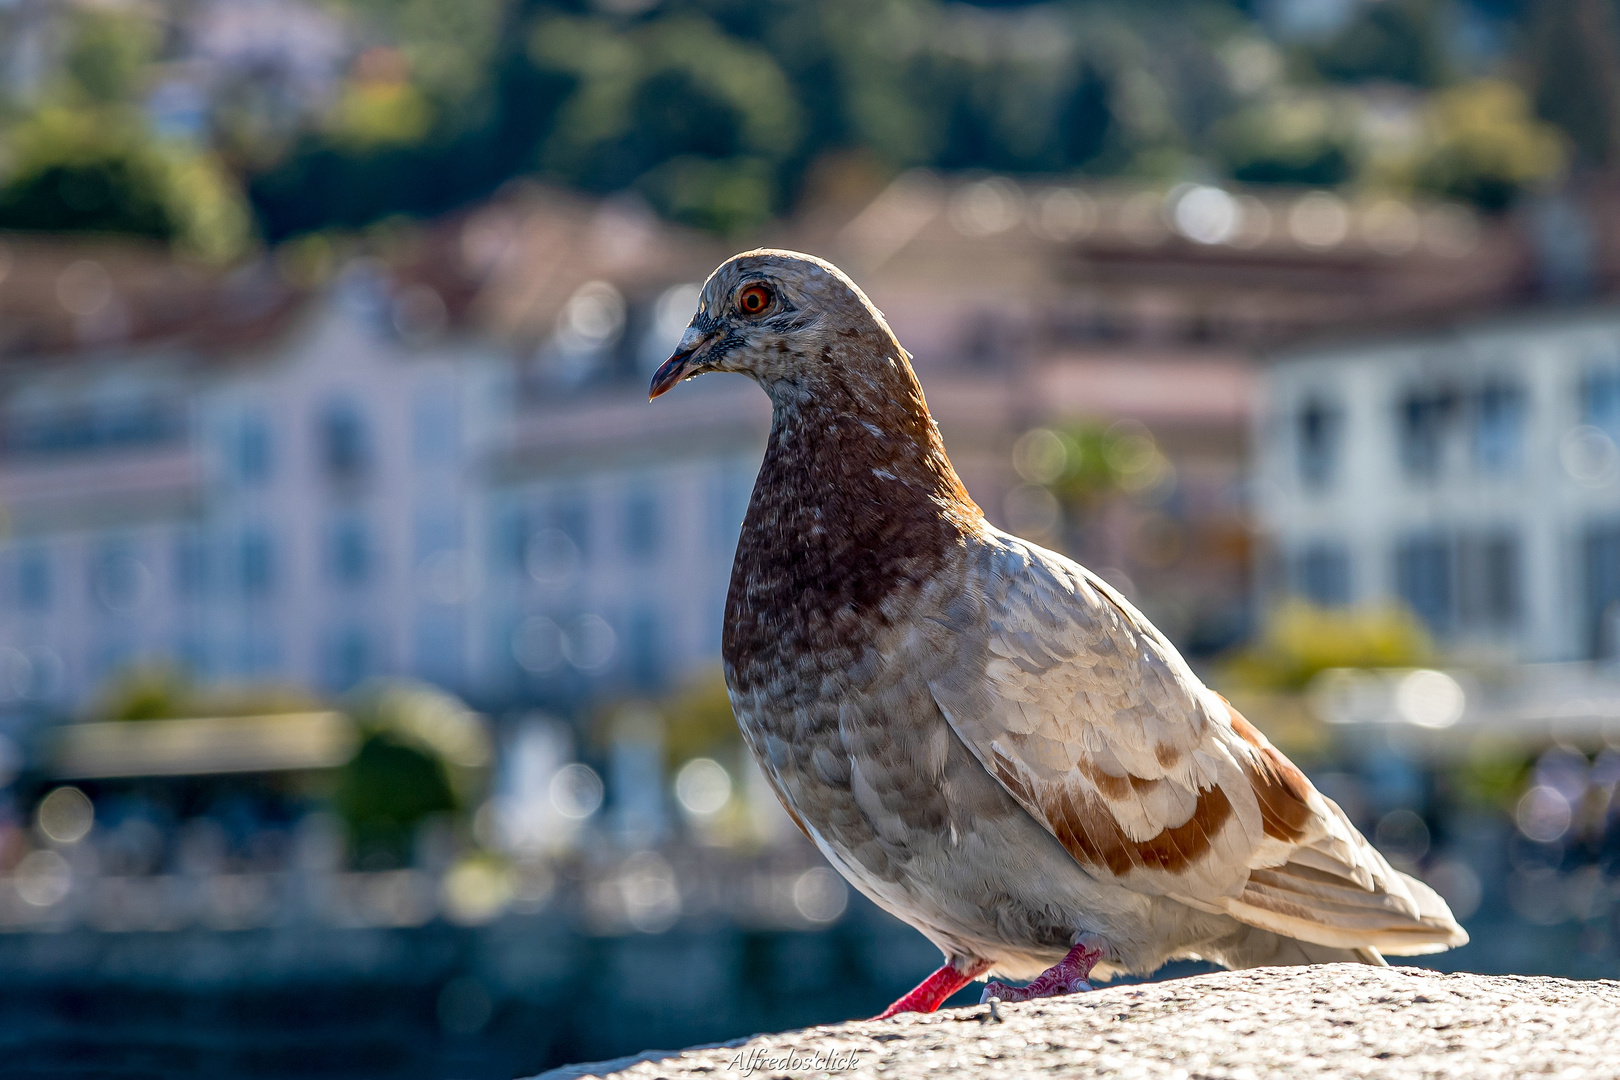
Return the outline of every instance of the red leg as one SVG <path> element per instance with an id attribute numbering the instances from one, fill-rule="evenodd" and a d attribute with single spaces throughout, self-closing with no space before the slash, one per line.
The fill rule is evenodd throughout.
<path id="1" fill-rule="evenodd" d="M 964 972 L 949 963 L 937 970 L 915 988 L 889 1006 L 883 1013 L 873 1019 L 886 1019 L 905 1012 L 931 1013 L 937 1010 L 944 1001 L 990 967 L 990 961 L 974 960 Z"/>
<path id="2" fill-rule="evenodd" d="M 1086 981 L 1091 970 L 1104 954 L 1099 940 L 1087 935 L 1058 963 L 1024 987 L 1012 987 L 998 981 L 989 981 L 980 1000 L 996 997 L 1005 1002 L 1015 1002 L 1091 990 L 1091 985 Z"/>

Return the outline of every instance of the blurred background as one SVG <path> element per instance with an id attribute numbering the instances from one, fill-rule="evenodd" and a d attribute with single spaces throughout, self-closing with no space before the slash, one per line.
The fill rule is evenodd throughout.
<path id="1" fill-rule="evenodd" d="M 705 274 L 733 251 L 768 243 L 831 257 L 868 289 L 912 352 L 955 463 L 993 521 L 1080 558 L 1133 598 L 1392 858 L 1446 896 L 1474 942 L 1424 962 L 1485 972 L 1620 976 L 1620 7 L 1612 0 L 1162 0 L 1156 3 L 941 3 L 930 0 L 0 0 L 0 1048 L 8 1076 L 508 1078 L 562 1063 L 873 1014 L 938 963 L 931 945 L 848 890 L 786 819 L 741 748 L 719 674 L 721 617 L 733 548 L 769 422 L 765 397 L 743 380 L 702 379 L 647 407 L 647 378 L 678 338 Z"/>

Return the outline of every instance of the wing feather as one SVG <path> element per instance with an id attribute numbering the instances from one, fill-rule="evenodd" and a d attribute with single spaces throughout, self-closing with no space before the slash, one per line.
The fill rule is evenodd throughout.
<path id="1" fill-rule="evenodd" d="M 1202 685 L 1173 647 L 1124 599 L 1080 565 L 987 527 L 980 543 L 970 547 L 966 579 L 940 619 L 957 653 L 929 686 L 947 720 L 989 772 L 1093 874 L 1110 875 L 1136 891 L 1175 898 L 1202 910 L 1224 911 L 1242 922 L 1320 945 L 1407 954 L 1439 950 L 1467 940 L 1441 899 L 1424 885 L 1396 872 L 1294 765 L 1222 699 Z"/>

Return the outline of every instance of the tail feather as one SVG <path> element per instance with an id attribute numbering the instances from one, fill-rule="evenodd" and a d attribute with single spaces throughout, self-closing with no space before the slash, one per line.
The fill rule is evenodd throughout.
<path id="1" fill-rule="evenodd" d="M 1332 874 L 1321 868 L 1290 862 L 1282 866 L 1253 871 L 1241 895 L 1227 902 L 1227 913 L 1242 922 L 1292 938 L 1343 950 L 1370 948 L 1382 954 L 1415 955 L 1441 951 L 1467 942 L 1468 935 L 1452 916 L 1443 899 L 1425 884 L 1389 868 L 1382 888 L 1368 889 L 1348 877 Z"/>

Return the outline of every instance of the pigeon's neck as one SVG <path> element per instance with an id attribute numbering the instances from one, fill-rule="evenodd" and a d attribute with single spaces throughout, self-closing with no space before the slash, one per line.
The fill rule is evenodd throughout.
<path id="1" fill-rule="evenodd" d="M 795 649 L 846 650 L 903 608 L 903 600 L 959 555 L 969 535 L 979 527 L 983 516 L 966 492 L 945 454 L 943 444 L 913 377 L 879 408 L 871 408 L 836 390 L 800 395 L 787 388 L 773 392 L 773 420 L 770 438 L 740 538 L 728 602 L 724 651 L 735 685 L 768 678 Z"/>

